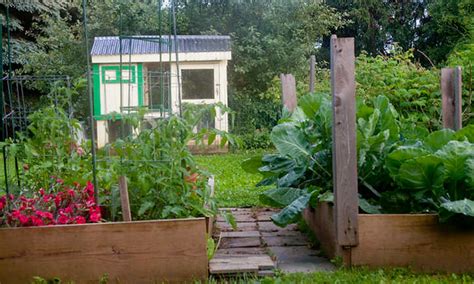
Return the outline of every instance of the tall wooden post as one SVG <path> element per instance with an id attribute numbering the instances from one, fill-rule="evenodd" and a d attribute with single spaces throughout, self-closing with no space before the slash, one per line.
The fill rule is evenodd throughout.
<path id="1" fill-rule="evenodd" d="M 316 62 L 315 57 L 316 56 L 312 55 L 310 57 L 310 70 L 309 87 L 309 91 L 310 93 L 314 93 L 315 89 L 315 60 Z"/>
<path id="2" fill-rule="evenodd" d="M 460 66 L 455 68 L 441 68 L 441 82 L 442 104 L 442 108 L 443 128 L 449 128 L 455 130 L 462 128 L 462 71 Z"/>
<path id="3" fill-rule="evenodd" d="M 296 87 L 296 82 L 294 76 L 291 74 L 281 74 L 280 76 L 282 88 L 282 102 L 285 107 L 292 113 L 297 106 Z"/>
<path id="4" fill-rule="evenodd" d="M 336 237 L 338 245 L 344 247 L 356 246 L 358 243 L 358 190 L 357 167 L 356 132 L 355 95 L 355 65 L 354 42 L 354 38 L 337 38 L 334 34 L 331 38 L 331 73 L 333 117 L 333 178 L 335 201 L 335 215 Z"/>

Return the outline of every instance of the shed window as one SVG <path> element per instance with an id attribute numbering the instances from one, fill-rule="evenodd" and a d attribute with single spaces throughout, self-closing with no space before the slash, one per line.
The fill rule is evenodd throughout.
<path id="1" fill-rule="evenodd" d="M 105 79 L 108 81 L 112 81 L 113 79 L 113 81 L 117 80 L 117 76 L 116 76 L 117 74 L 115 70 L 106 70 L 105 73 Z"/>
<path id="2" fill-rule="evenodd" d="M 181 73 L 182 75 L 182 81 L 183 99 L 188 100 L 210 99 L 214 99 L 214 69 L 183 69 Z"/>

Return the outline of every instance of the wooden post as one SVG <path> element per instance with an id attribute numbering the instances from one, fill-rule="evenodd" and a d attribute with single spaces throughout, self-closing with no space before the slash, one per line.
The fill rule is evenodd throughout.
<path id="1" fill-rule="evenodd" d="M 129 200 L 128 191 L 128 187 L 127 183 L 126 178 L 125 176 L 120 176 L 119 179 L 119 185 L 121 204 L 123 220 L 124 221 L 131 221 L 131 214 Z"/>
<path id="2" fill-rule="evenodd" d="M 296 82 L 294 76 L 291 74 L 281 74 L 280 76 L 282 87 L 282 102 L 285 107 L 292 113 L 297 106 L 296 87 Z"/>
<path id="3" fill-rule="evenodd" d="M 316 56 L 312 55 L 310 57 L 310 72 L 309 91 L 310 93 L 314 93 L 315 89 L 315 57 Z"/>
<path id="4" fill-rule="evenodd" d="M 358 245 L 358 189 L 357 166 L 356 135 L 355 94 L 355 65 L 354 42 L 354 38 L 337 38 L 334 34 L 331 38 L 331 73 L 333 117 L 333 178 L 335 201 L 336 237 L 337 245 L 345 247 Z"/>
<path id="5" fill-rule="evenodd" d="M 455 68 L 441 68 L 441 82 L 442 104 L 442 108 L 443 128 L 449 128 L 455 130 L 462 128 L 462 71 L 460 66 Z"/>

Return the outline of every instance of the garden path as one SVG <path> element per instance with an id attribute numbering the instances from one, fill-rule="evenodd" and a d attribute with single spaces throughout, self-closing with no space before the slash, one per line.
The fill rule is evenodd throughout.
<path id="1" fill-rule="evenodd" d="M 285 273 L 296 272 L 309 272 L 334 270 L 334 266 L 326 258 L 322 257 L 320 251 L 310 248 L 307 236 L 300 232 L 295 225 L 290 225 L 285 228 L 281 228 L 273 224 L 270 218 L 276 210 L 257 208 L 226 208 L 221 210 L 231 211 L 237 221 L 237 229 L 235 230 L 219 215 L 214 230 L 214 237 L 219 240 L 218 249 L 210 263 L 210 273 L 217 276 L 250 273 L 262 276 L 273 275 L 275 268 Z"/>

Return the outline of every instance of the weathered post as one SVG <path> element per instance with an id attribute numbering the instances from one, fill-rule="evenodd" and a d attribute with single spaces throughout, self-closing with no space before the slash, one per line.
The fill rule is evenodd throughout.
<path id="1" fill-rule="evenodd" d="M 455 68 L 441 68 L 441 82 L 442 104 L 442 108 L 443 128 L 449 128 L 455 130 L 462 128 L 462 70 L 460 66 Z"/>
<path id="2" fill-rule="evenodd" d="M 309 87 L 309 91 L 310 93 L 314 93 L 315 89 L 315 60 L 316 62 L 315 57 L 316 56 L 312 55 L 310 57 L 310 70 Z"/>
<path id="3" fill-rule="evenodd" d="M 282 102 L 285 107 L 292 113 L 297 106 L 296 87 L 296 82 L 294 76 L 291 74 L 282 74 L 280 75 L 282 90 Z"/>
<path id="4" fill-rule="evenodd" d="M 355 82 L 355 67 L 354 38 L 337 38 L 334 34 L 331 38 L 331 76 L 333 116 L 333 178 L 335 201 L 335 216 L 336 236 L 337 244 L 345 248 L 358 245 L 358 189 L 357 166 L 356 135 Z"/>
<path id="5" fill-rule="evenodd" d="M 131 221 L 131 215 L 129 199 L 128 192 L 128 187 L 127 183 L 126 178 L 125 176 L 120 176 L 119 179 L 119 187 L 121 203 L 123 221 Z"/>

